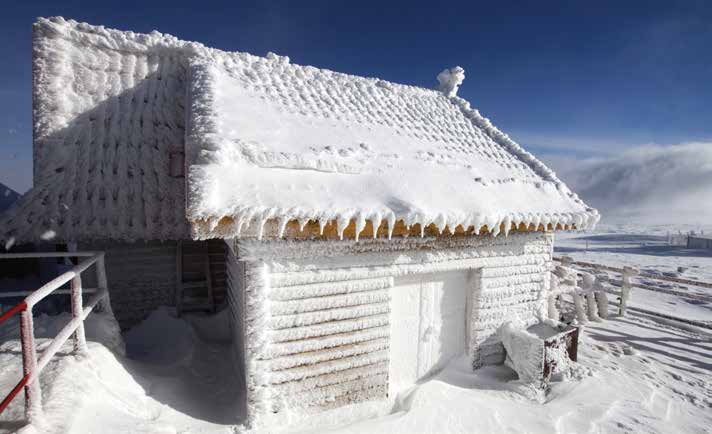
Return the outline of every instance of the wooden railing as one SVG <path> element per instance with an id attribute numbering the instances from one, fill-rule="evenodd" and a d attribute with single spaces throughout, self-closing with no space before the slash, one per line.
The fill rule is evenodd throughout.
<path id="1" fill-rule="evenodd" d="M 641 272 L 637 275 L 642 278 L 664 281 L 712 289 L 712 283 L 663 275 L 652 274 L 652 273 Z M 596 263 L 572 260 L 571 264 L 585 267 L 622 273 L 624 269 Z M 560 262 L 562 257 L 554 257 L 554 260 Z"/>
<path id="2" fill-rule="evenodd" d="M 32 253 L 0 254 L 0 259 L 45 258 L 75 257 L 84 259 L 72 268 L 29 294 L 24 300 L 0 316 L 0 324 L 16 314 L 20 313 L 20 334 L 22 349 L 23 377 L 0 404 L 0 414 L 21 390 L 25 388 L 25 416 L 29 424 L 42 415 L 42 398 L 39 377 L 41 372 L 69 337 L 73 335 L 74 345 L 74 353 L 79 356 L 88 355 L 84 326 L 84 321 L 98 304 L 102 310 L 110 311 L 106 276 L 103 252 L 47 252 L 43 253 Z M 41 357 L 38 359 L 34 333 L 32 309 L 39 301 L 52 294 L 67 292 L 58 288 L 71 281 L 71 310 L 72 318 L 43 351 Z M 87 305 L 83 306 L 83 293 L 81 273 L 96 264 L 97 287 Z M 13 293 L 0 293 L 0 297 L 24 295 L 23 291 Z"/>
<path id="3" fill-rule="evenodd" d="M 620 274 L 622 280 L 608 279 L 608 283 L 620 289 L 620 291 L 609 290 L 605 292 L 619 296 L 619 308 L 621 315 L 625 315 L 626 309 L 648 315 L 688 324 L 707 329 L 712 329 L 712 322 L 706 321 L 693 320 L 637 307 L 627 306 L 627 297 L 626 292 L 633 288 L 638 288 L 694 300 L 712 303 L 712 294 L 697 293 L 658 287 L 632 279 L 633 275 L 640 279 L 653 280 L 683 284 L 700 288 L 712 288 L 712 283 L 675 277 L 635 271 L 631 275 L 631 267 L 620 268 L 596 263 L 581 261 L 575 261 L 568 257 L 562 263 L 579 268 L 608 271 Z M 564 257 L 554 257 L 554 261 L 561 262 Z"/>

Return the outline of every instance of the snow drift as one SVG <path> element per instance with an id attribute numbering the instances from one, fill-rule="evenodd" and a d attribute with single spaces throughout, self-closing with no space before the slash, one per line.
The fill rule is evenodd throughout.
<path id="1" fill-rule="evenodd" d="M 694 224 L 709 221 L 712 215 L 712 142 L 683 144 L 671 146 L 642 146 L 612 157 L 590 159 L 570 164 L 560 164 L 559 174 L 585 201 L 601 211 L 605 222 L 615 222 L 634 221 L 638 223 L 681 223 Z"/>

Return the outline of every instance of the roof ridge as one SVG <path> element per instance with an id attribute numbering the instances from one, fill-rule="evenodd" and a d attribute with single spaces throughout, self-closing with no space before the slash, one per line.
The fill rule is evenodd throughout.
<path id="1" fill-rule="evenodd" d="M 155 30 L 145 33 L 109 28 L 102 25 L 96 25 L 65 18 L 61 16 L 39 17 L 34 26 L 37 31 L 51 31 L 59 35 L 58 27 L 65 27 L 78 34 L 86 35 L 80 41 L 101 48 L 132 53 L 144 52 L 149 49 L 176 49 L 184 52 L 187 57 L 196 56 L 208 59 L 216 55 L 221 57 L 248 56 L 257 60 L 273 62 L 284 62 L 302 68 L 313 68 L 323 73 L 337 75 L 346 78 L 370 81 L 375 85 L 422 91 L 427 94 L 442 95 L 435 87 L 426 87 L 413 84 L 400 83 L 373 76 L 358 75 L 306 64 L 293 63 L 288 56 L 283 56 L 270 52 L 263 56 L 245 51 L 231 51 L 207 46 L 199 42 L 183 40 L 173 35 Z M 71 35 L 61 35 L 66 38 Z"/>

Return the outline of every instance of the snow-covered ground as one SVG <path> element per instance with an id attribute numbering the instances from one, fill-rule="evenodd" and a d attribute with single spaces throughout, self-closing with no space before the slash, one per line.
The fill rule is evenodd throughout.
<path id="1" fill-rule="evenodd" d="M 614 316 L 601 323 L 590 322 L 585 326 L 580 343 L 578 367 L 570 378 L 554 381 L 546 392 L 518 382 L 515 372 L 504 366 L 491 366 L 472 372 L 463 358 L 452 361 L 443 371 L 388 402 L 367 403 L 325 413 L 287 431 L 306 434 L 327 433 L 502 433 L 712 433 L 712 330 L 683 326 L 631 312 L 624 318 Z M 90 358 L 81 360 L 71 355 L 69 344 L 48 366 L 41 377 L 45 414 L 45 426 L 22 427 L 23 400 L 21 395 L 0 418 L 0 432 L 143 433 L 241 433 L 240 421 L 244 414 L 243 387 L 235 378 L 224 316 L 175 318 L 168 308 L 159 310 L 124 336 L 125 350 L 113 321 L 100 314 L 92 314 L 86 328 L 90 342 Z M 667 246 L 661 236 L 666 235 L 664 228 L 636 235 L 630 228 L 602 227 L 598 233 L 559 235 L 556 254 L 567 254 L 581 260 L 615 266 L 632 265 L 650 272 L 676 274 L 685 278 L 712 281 L 712 256 L 707 252 Z M 709 303 L 690 303 L 687 299 L 635 289 L 632 304 L 700 320 L 712 321 Z M 9 338 L 0 347 L 0 390 L 7 391 L 20 379 L 21 359 L 18 340 Z M 38 336 L 53 336 L 69 318 L 65 315 L 37 317 Z M 276 427 L 268 432 L 280 432 L 285 427 Z"/>
<path id="2" fill-rule="evenodd" d="M 186 320 L 174 318 L 165 308 L 155 312 L 140 326 L 125 335 L 125 352 L 115 323 L 102 314 L 92 314 L 86 326 L 90 352 L 89 360 L 80 360 L 71 355 L 70 341 L 41 374 L 45 416 L 44 426 L 25 428 L 22 432 L 122 433 L 233 432 L 232 427 L 241 420 L 240 386 L 233 371 L 229 348 L 220 335 L 211 334 L 212 341 L 200 335 L 206 328 L 227 330 L 224 315 Z M 9 391 L 21 377 L 21 360 L 19 343 L 16 339 L 7 341 L 0 346 L 0 391 Z M 20 427 L 24 405 L 21 394 L 0 417 L 0 432 L 13 432 Z M 41 316 L 35 319 L 37 337 L 54 336 L 69 319 L 68 313 L 56 316 Z M 48 339 L 40 339 L 39 351 L 49 343 Z"/>
<path id="3" fill-rule="evenodd" d="M 376 403 L 351 409 L 351 415 L 371 413 L 372 418 L 351 424 L 343 424 L 349 415 L 336 410 L 321 416 L 316 421 L 327 425 L 292 431 L 307 433 L 404 433 L 427 432 L 450 433 L 573 433 L 592 432 L 701 433 L 712 432 L 712 390 L 708 383 L 712 365 L 712 335 L 676 329 L 635 315 L 586 326 L 579 352 L 579 367 L 571 380 L 554 382 L 549 391 L 543 392 L 519 383 L 514 372 L 503 366 L 486 367 L 475 372 L 469 370 L 464 359 L 456 359 L 439 374 L 397 398 L 396 404 Z M 167 310 L 160 310 L 127 336 L 127 359 L 106 332 L 105 320 L 98 314 L 89 324 L 90 358 L 79 360 L 65 352 L 52 362 L 41 377 L 47 425 L 40 427 L 26 427 L 21 432 L 120 433 L 124 432 L 155 433 L 197 432 L 204 433 L 236 432 L 241 409 L 239 387 L 230 377 L 230 358 L 223 343 L 200 340 L 200 328 L 217 326 L 198 319 L 186 320 L 171 317 Z M 0 347 L 0 387 L 7 391 L 20 376 L 19 344 L 9 340 Z M 17 399 L 0 420 L 0 429 L 10 433 L 21 427 L 22 399 Z M 38 321 L 47 331 L 66 317 L 45 317 Z"/>

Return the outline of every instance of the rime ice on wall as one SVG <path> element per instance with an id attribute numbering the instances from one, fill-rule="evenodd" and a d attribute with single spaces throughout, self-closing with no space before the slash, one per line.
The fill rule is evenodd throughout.
<path id="1" fill-rule="evenodd" d="M 466 349 L 474 367 L 503 361 L 505 355 L 496 330 L 506 321 L 516 317 L 525 325 L 535 324 L 548 287 L 548 271 L 551 265 L 551 234 L 516 233 L 506 237 L 490 237 L 439 239 L 427 238 L 393 240 L 288 242 L 284 241 L 238 241 L 236 247 L 245 269 L 245 340 L 248 393 L 248 417 L 254 426 L 268 425 L 274 420 L 284 423 L 311 412 L 364 400 L 383 399 L 388 394 L 390 323 L 399 319 L 393 318 L 390 292 L 396 277 L 460 270 L 478 270 L 478 283 L 470 288 Z"/>
<path id="2" fill-rule="evenodd" d="M 262 261 L 250 261 L 245 264 L 245 351 L 248 395 L 247 408 L 251 425 L 269 424 L 275 413 L 282 423 L 316 409 L 326 409 L 364 400 L 385 398 L 388 372 L 388 332 L 389 318 L 388 289 L 392 284 L 391 278 L 363 279 L 351 279 L 326 275 L 314 278 L 311 282 L 298 284 L 277 274 L 269 273 L 269 267 Z"/>
<path id="3" fill-rule="evenodd" d="M 185 48 L 175 38 L 157 33 L 142 35 L 105 29 L 58 18 L 41 19 L 34 26 L 33 53 L 34 187 L 0 219 L 0 238 L 13 236 L 19 241 L 37 241 L 42 234 L 52 231 L 57 240 L 83 241 L 93 239 L 135 240 L 188 238 L 189 230 L 185 215 L 184 179 L 169 177 L 170 152 L 182 151 L 184 142 Z"/>

